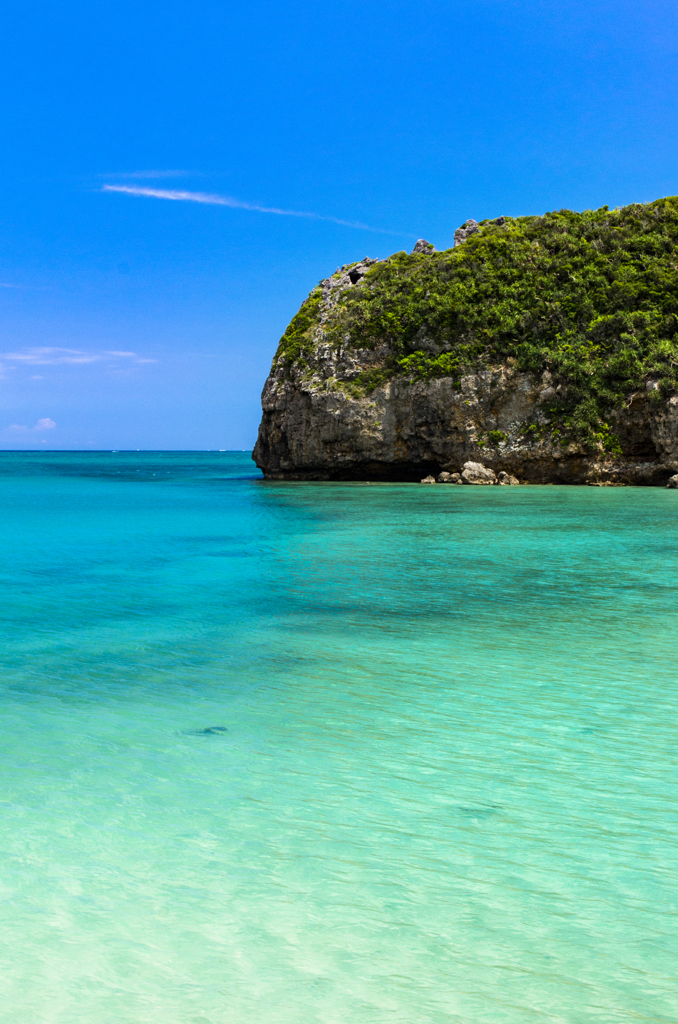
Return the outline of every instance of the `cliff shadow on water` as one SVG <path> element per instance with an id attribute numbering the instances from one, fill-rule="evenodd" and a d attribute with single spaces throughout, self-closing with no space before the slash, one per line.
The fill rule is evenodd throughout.
<path id="1" fill-rule="evenodd" d="M 417 480 L 430 475 L 460 473 L 469 461 L 524 482 L 666 485 L 678 469 L 678 198 L 670 197 L 646 204 L 578 213 L 562 210 L 539 216 L 466 222 L 455 234 L 454 248 L 440 252 L 421 239 L 410 254 L 401 251 L 383 260 L 367 259 L 343 266 L 313 289 L 281 339 L 262 396 L 263 416 L 253 457 L 267 478 Z"/>

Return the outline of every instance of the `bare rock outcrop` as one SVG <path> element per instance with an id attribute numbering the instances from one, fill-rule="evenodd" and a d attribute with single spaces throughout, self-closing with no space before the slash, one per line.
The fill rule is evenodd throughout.
<path id="1" fill-rule="evenodd" d="M 435 247 L 429 242 L 424 239 L 420 239 L 416 242 L 412 252 L 420 254 L 431 254 L 436 251 Z"/>
<path id="2" fill-rule="evenodd" d="M 461 475 L 464 483 L 474 485 L 492 485 L 497 483 L 497 477 L 493 470 L 478 462 L 468 461 L 464 465 Z"/>
<path id="3" fill-rule="evenodd" d="M 479 230 L 479 224 L 473 219 L 469 219 L 459 228 L 454 232 L 454 242 L 455 246 L 461 245 L 473 234 L 477 233 Z"/>

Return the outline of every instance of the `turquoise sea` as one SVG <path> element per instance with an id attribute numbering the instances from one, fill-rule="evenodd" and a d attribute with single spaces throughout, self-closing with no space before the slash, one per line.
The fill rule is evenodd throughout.
<path id="1" fill-rule="evenodd" d="M 0 1021 L 21 1024 L 598 1024 L 678 1022 L 678 818 L 676 798 L 678 679 L 678 490 L 553 487 L 487 488 L 395 484 L 263 482 L 247 453 L 109 453 L 0 453 L 2 708 Z"/>

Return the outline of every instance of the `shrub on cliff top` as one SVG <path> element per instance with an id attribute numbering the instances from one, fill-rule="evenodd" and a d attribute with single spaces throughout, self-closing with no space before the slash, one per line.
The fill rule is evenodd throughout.
<path id="1" fill-rule="evenodd" d="M 373 267 L 358 285 L 345 290 L 323 326 L 325 341 L 362 349 L 386 343 L 388 356 L 352 382 L 352 389 L 366 393 L 389 378 L 427 379 L 487 368 L 513 360 L 518 369 L 539 373 L 548 368 L 561 393 L 549 402 L 549 411 L 561 435 L 613 448 L 605 423 L 608 412 L 649 379 L 657 380 L 662 395 L 678 389 L 678 196 L 643 204 L 577 213 L 563 209 L 540 217 L 507 218 L 504 225 L 483 221 L 478 232 L 457 248 L 429 255 L 398 253 Z M 281 342 L 277 356 L 290 364 L 304 358 L 320 316 L 320 290 L 316 289 L 293 320 Z"/>

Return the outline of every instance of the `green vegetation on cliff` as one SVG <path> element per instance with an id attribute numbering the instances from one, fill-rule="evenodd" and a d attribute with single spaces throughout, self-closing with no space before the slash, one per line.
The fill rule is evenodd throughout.
<path id="1" fill-rule="evenodd" d="M 657 398 L 678 390 L 678 196 L 649 203 L 580 213 L 562 210 L 539 217 L 506 218 L 503 224 L 487 221 L 459 247 L 430 255 L 398 253 L 373 267 L 358 285 L 345 289 L 327 317 L 323 330 L 325 342 L 365 350 L 385 345 L 385 360 L 351 380 L 352 391 L 365 394 L 390 378 L 421 379 L 444 376 L 458 379 L 463 373 L 508 363 L 538 374 L 548 369 L 560 391 L 547 404 L 554 434 L 614 451 L 616 442 L 606 423 L 610 411 L 649 380 L 658 381 Z M 283 336 L 277 355 L 291 365 L 306 362 L 321 312 L 321 289 L 314 290 Z"/>

